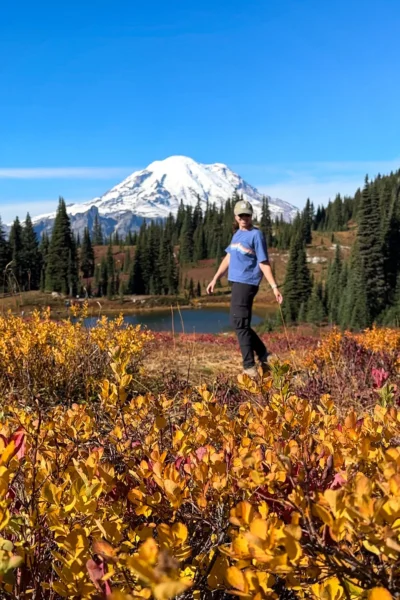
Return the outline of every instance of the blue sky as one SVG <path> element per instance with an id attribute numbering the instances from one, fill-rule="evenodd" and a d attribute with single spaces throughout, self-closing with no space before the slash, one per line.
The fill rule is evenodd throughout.
<path id="1" fill-rule="evenodd" d="M 353 193 L 366 174 L 385 173 L 400 166 L 400 95 L 398 30 L 400 22 L 399 0 L 336 0 L 332 2 L 312 0 L 147 0 L 84 0 L 59 3 L 46 0 L 3 0 L 0 24 L 0 213 L 5 223 L 30 211 L 31 216 L 55 209 L 60 194 L 69 202 L 84 201 L 101 194 L 133 171 L 173 154 L 185 154 L 201 162 L 224 162 L 261 190 L 302 207 L 308 195 L 316 203 L 326 203 L 336 192 Z"/>

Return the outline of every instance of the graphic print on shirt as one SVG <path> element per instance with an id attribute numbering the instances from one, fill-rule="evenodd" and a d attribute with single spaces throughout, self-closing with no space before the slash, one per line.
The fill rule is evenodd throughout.
<path id="1" fill-rule="evenodd" d="M 243 254 L 251 255 L 255 255 L 255 251 L 254 251 L 250 248 L 248 248 L 244 246 L 239 242 L 237 243 L 231 243 L 230 248 L 231 250 L 235 250 Z"/>

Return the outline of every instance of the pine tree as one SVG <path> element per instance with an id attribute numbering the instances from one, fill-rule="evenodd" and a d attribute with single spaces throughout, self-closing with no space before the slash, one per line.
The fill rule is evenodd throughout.
<path id="1" fill-rule="evenodd" d="M 299 314 L 301 304 L 307 305 L 311 292 L 311 282 L 309 270 L 306 261 L 306 254 L 303 242 L 300 233 L 293 238 L 291 245 L 284 286 L 284 302 L 282 308 L 285 319 L 290 322 L 295 322 Z"/>
<path id="2" fill-rule="evenodd" d="M 92 245 L 89 231 L 88 227 L 85 227 L 83 237 L 80 254 L 80 266 L 84 280 L 93 276 L 94 272 L 94 265 L 95 261 L 94 252 Z"/>
<path id="3" fill-rule="evenodd" d="M 339 311 L 340 300 L 343 293 L 340 283 L 342 268 L 342 263 L 339 243 L 336 247 L 334 260 L 329 269 L 327 278 L 326 287 L 328 317 L 331 323 L 339 323 L 340 316 Z"/>
<path id="4" fill-rule="evenodd" d="M 324 305 L 323 298 L 323 288 L 321 282 L 315 282 L 313 288 L 308 305 L 307 312 L 307 321 L 316 325 L 320 325 L 324 319 L 325 315 Z"/>
<path id="5" fill-rule="evenodd" d="M 112 299 L 115 294 L 115 264 L 113 254 L 113 249 L 111 237 L 108 245 L 106 258 L 108 279 L 107 286 L 107 295 L 108 299 Z"/>
<path id="6" fill-rule="evenodd" d="M 5 270 L 11 259 L 11 252 L 9 244 L 6 239 L 5 236 L 1 219 L 0 217 L 0 291 L 4 292 L 7 285 L 6 275 Z"/>
<path id="7" fill-rule="evenodd" d="M 143 243 L 144 237 L 141 241 L 140 237 L 136 246 L 135 253 L 129 276 L 127 289 L 128 293 L 135 294 L 145 294 L 145 285 L 143 269 Z"/>
<path id="8" fill-rule="evenodd" d="M 129 247 L 125 253 L 125 255 L 123 265 L 123 272 L 124 274 L 128 274 L 130 272 L 131 262 L 131 253 Z"/>
<path id="9" fill-rule="evenodd" d="M 40 291 L 43 292 L 45 291 L 45 277 L 48 259 L 48 255 L 50 243 L 50 241 L 47 233 L 44 231 L 39 245 L 39 249 L 41 261 L 40 282 Z"/>
<path id="10" fill-rule="evenodd" d="M 310 199 L 308 198 L 304 209 L 301 216 L 300 222 L 301 236 L 305 244 L 311 244 L 312 240 L 312 233 L 313 215 L 311 210 L 311 206 Z"/>
<path id="11" fill-rule="evenodd" d="M 382 323 L 383 325 L 396 328 L 400 327 L 400 273 L 399 273 L 396 284 L 394 294 L 393 301 L 392 305 L 388 307 L 383 316 Z"/>
<path id="12" fill-rule="evenodd" d="M 357 241 L 353 247 L 350 259 L 349 269 L 347 279 L 347 284 L 344 293 L 344 300 L 341 308 L 340 323 L 343 328 L 358 329 L 362 329 L 368 326 L 371 321 L 370 315 L 368 309 L 368 305 L 363 267 L 361 262 L 359 249 Z"/>
<path id="13" fill-rule="evenodd" d="M 196 262 L 203 259 L 207 258 L 207 249 L 204 230 L 204 226 L 202 221 L 197 227 L 194 233 L 193 242 L 194 246 L 193 251 L 193 261 Z"/>
<path id="14" fill-rule="evenodd" d="M 56 216 L 50 241 L 47 261 L 45 286 L 47 291 L 56 291 L 66 294 L 75 295 L 78 287 L 78 278 L 77 257 L 76 248 L 70 225 L 70 221 L 66 209 L 65 201 L 60 198 Z"/>
<path id="15" fill-rule="evenodd" d="M 271 247 L 273 244 L 273 232 L 272 221 L 269 206 L 268 198 L 264 196 L 262 200 L 262 208 L 260 222 L 260 230 L 264 233 L 267 243 L 267 247 Z"/>
<path id="16" fill-rule="evenodd" d="M 24 272 L 23 257 L 22 227 L 18 217 L 16 217 L 11 228 L 9 238 L 9 242 L 11 250 L 11 257 L 12 263 L 11 268 L 13 275 L 13 285 L 17 288 L 24 289 L 23 272 Z"/>
<path id="17" fill-rule="evenodd" d="M 307 265 L 307 261 L 306 250 L 304 244 L 299 244 L 299 249 L 297 257 L 297 263 L 296 267 L 297 271 L 296 275 L 297 285 L 297 289 L 299 297 L 302 301 L 306 303 L 309 299 L 311 294 L 312 288 L 312 284 L 309 269 Z"/>
<path id="18" fill-rule="evenodd" d="M 40 286 L 42 263 L 42 259 L 39 247 L 39 242 L 35 231 L 34 230 L 30 215 L 27 213 L 23 229 L 22 230 L 22 253 L 21 257 L 23 269 L 23 280 L 25 289 L 31 290 L 38 290 Z"/>
<path id="19" fill-rule="evenodd" d="M 197 281 L 196 295 L 197 297 L 201 297 L 201 286 L 200 281 Z"/>
<path id="20" fill-rule="evenodd" d="M 368 324 L 370 326 L 382 310 L 384 305 L 386 288 L 385 283 L 383 250 L 379 203 L 375 185 L 371 191 L 367 181 L 363 190 L 361 202 L 359 209 L 357 238 L 359 254 L 362 268 L 362 279 L 365 283 L 365 289 L 368 315 L 370 320 Z"/>
<path id="21" fill-rule="evenodd" d="M 93 227 L 93 245 L 102 245 L 104 244 L 104 240 L 102 228 L 98 212 L 96 212 Z"/>
<path id="22" fill-rule="evenodd" d="M 180 238 L 180 249 L 179 256 L 181 264 L 185 264 L 189 263 L 193 261 L 193 233 L 192 212 L 191 207 L 187 207 L 184 218 L 181 231 Z"/>
<path id="23" fill-rule="evenodd" d="M 101 296 L 101 289 L 100 285 L 101 277 L 101 271 L 100 266 L 98 263 L 95 267 L 94 276 L 94 280 L 95 292 L 96 296 Z"/>
<path id="24" fill-rule="evenodd" d="M 398 273 L 400 273 L 400 254 L 399 250 L 400 246 L 400 184 L 398 184 L 392 193 L 389 183 L 387 182 L 382 193 L 383 217 L 384 226 L 383 229 L 383 243 L 384 271 L 386 287 L 386 304 L 393 304 L 396 293 Z"/>

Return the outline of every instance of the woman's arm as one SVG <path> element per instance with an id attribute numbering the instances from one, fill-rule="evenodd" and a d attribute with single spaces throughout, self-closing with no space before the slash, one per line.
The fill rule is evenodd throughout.
<path id="1" fill-rule="evenodd" d="M 217 282 L 227 271 L 229 266 L 230 260 L 230 255 L 228 252 L 224 258 L 221 263 L 214 277 L 207 287 L 207 292 L 208 294 L 212 293 Z"/>
<path id="2" fill-rule="evenodd" d="M 283 298 L 279 290 L 272 271 L 271 266 L 268 260 L 259 263 L 260 268 L 267 281 L 270 285 L 273 290 L 275 297 L 279 304 L 282 304 Z"/>

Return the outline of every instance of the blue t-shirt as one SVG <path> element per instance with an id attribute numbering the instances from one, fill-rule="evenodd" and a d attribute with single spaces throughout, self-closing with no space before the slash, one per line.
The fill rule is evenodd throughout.
<path id="1" fill-rule="evenodd" d="M 226 248 L 226 252 L 230 254 L 230 260 L 228 274 L 228 281 L 237 282 L 258 286 L 262 278 L 262 272 L 258 263 L 268 260 L 267 246 L 264 234 L 258 229 L 254 228 L 250 230 L 238 230 L 233 236 L 230 245 Z"/>

